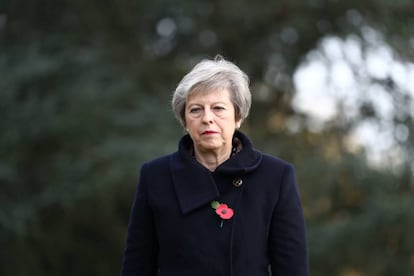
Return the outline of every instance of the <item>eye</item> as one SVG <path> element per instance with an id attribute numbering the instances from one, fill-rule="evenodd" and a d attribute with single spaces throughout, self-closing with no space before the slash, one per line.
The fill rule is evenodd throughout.
<path id="1" fill-rule="evenodd" d="M 198 107 L 194 107 L 190 109 L 190 113 L 196 114 L 200 112 L 201 110 L 202 109 Z"/>
<path id="2" fill-rule="evenodd" d="M 217 111 L 225 110 L 226 109 L 222 106 L 216 106 L 212 108 Z"/>

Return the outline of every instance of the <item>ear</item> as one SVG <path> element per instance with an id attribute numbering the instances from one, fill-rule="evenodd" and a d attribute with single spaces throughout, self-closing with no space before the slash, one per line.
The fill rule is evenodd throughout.
<path id="1" fill-rule="evenodd" d="M 240 127 L 242 122 L 243 121 L 239 120 L 237 121 L 236 122 L 236 129 L 237 131 Z"/>

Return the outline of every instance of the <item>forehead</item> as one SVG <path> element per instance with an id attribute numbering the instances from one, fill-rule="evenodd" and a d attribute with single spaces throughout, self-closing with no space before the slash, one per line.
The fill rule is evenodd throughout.
<path id="1" fill-rule="evenodd" d="M 198 101 L 212 101 L 229 102 L 231 101 L 230 97 L 230 93 L 228 89 L 222 88 L 217 88 L 219 89 L 203 90 L 194 90 L 188 95 L 187 99 L 187 103 Z"/>

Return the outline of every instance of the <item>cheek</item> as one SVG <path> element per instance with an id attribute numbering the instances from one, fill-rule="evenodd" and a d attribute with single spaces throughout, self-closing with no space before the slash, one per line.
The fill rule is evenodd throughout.
<path id="1" fill-rule="evenodd" d="M 187 119 L 186 121 L 186 125 L 185 125 L 187 130 L 190 132 L 194 132 L 197 127 L 197 123 L 193 120 Z"/>

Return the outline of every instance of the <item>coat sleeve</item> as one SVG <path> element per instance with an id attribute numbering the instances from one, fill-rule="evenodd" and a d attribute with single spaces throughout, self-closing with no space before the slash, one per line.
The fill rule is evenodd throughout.
<path id="1" fill-rule="evenodd" d="M 153 216 L 148 200 L 148 185 L 146 165 L 143 165 L 141 169 L 139 182 L 137 187 L 129 219 L 128 231 L 121 272 L 121 276 L 155 276 L 157 268 L 157 242 L 154 223 Z"/>
<path id="2" fill-rule="evenodd" d="M 307 250 L 306 231 L 302 207 L 293 167 L 292 165 L 286 165 L 283 174 L 280 188 L 278 201 L 273 212 L 269 240 L 269 245 L 271 261 L 271 270 L 273 276 L 280 275 L 305 276 L 309 275 L 309 270 Z"/>

